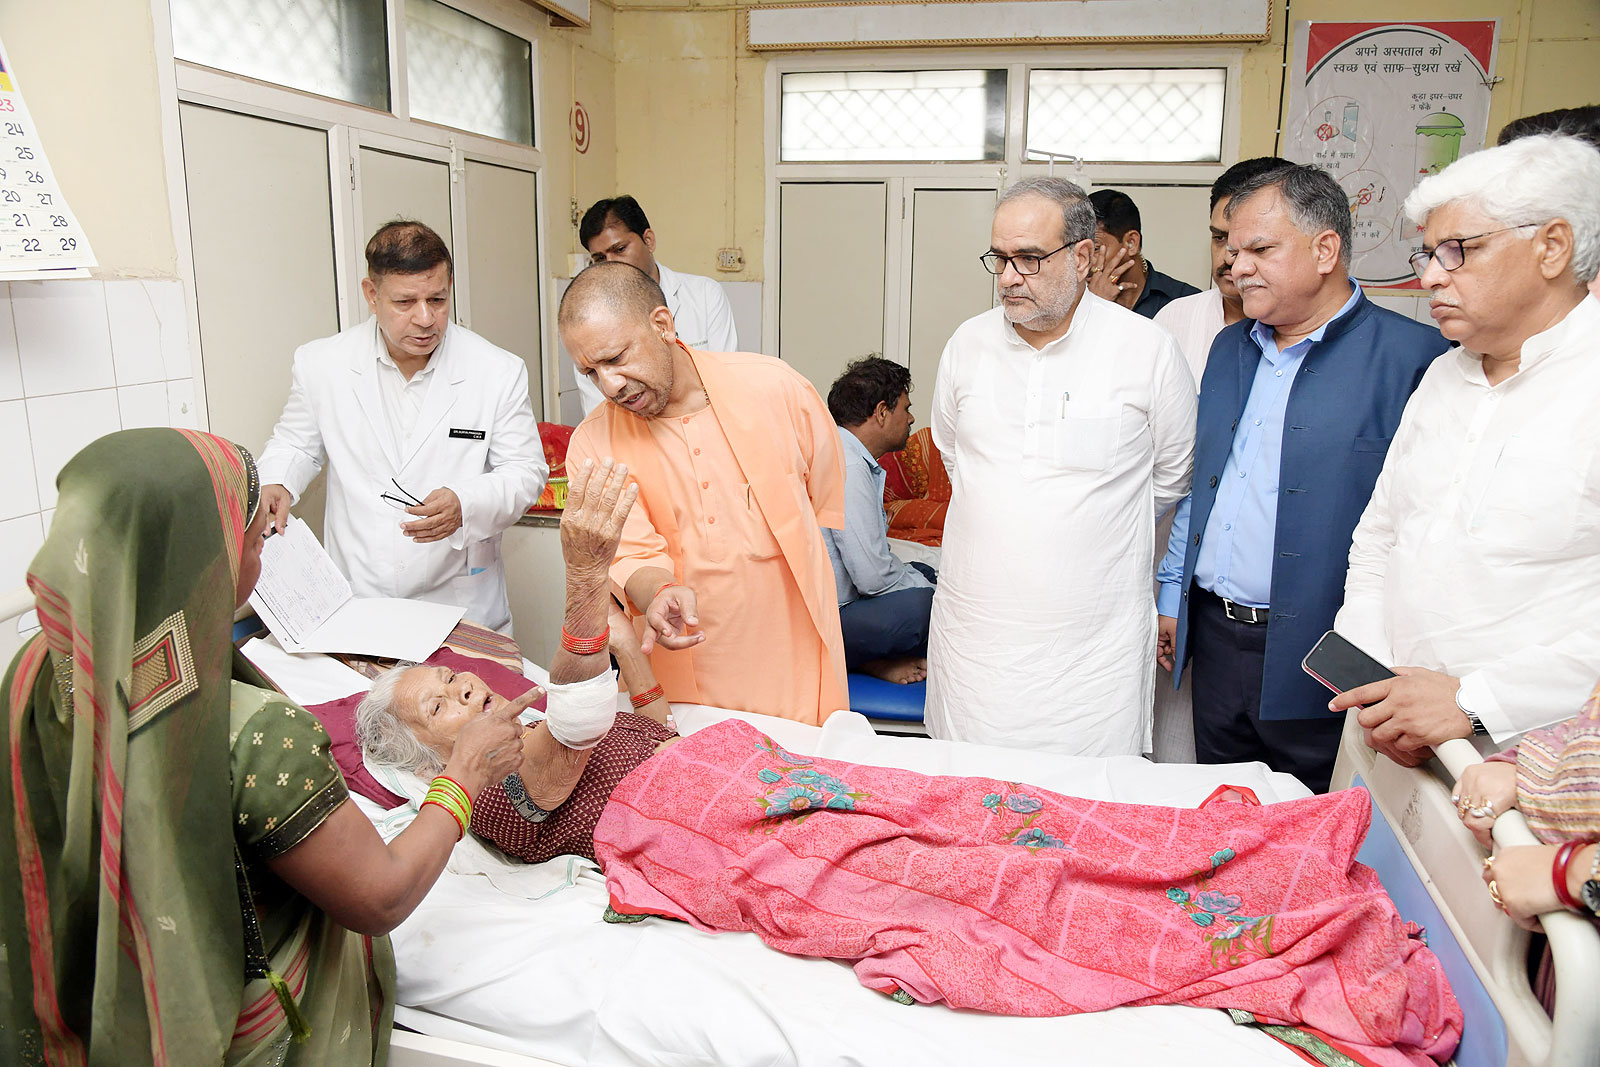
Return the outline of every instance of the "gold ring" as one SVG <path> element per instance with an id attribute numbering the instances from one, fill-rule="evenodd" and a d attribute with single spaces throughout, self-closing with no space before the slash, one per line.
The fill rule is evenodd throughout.
<path id="1" fill-rule="evenodd" d="M 1089 272 L 1090 276 L 1099 273 L 1101 269 L 1099 266 L 1093 266 Z"/>
<path id="2" fill-rule="evenodd" d="M 1492 901 L 1499 910 L 1505 911 L 1505 904 L 1500 894 L 1495 880 L 1491 879 L 1488 883 L 1488 890 Z"/>
<path id="3" fill-rule="evenodd" d="M 1485 872 L 1492 870 L 1495 858 L 1492 854 L 1485 857 L 1482 863 L 1482 867 Z"/>

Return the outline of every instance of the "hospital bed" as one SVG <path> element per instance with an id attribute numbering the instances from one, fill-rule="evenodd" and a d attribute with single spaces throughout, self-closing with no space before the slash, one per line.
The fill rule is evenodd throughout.
<path id="1" fill-rule="evenodd" d="M 1060 1018 L 1005 1018 L 895 1002 L 861 986 L 843 963 L 778 954 L 748 934 L 709 934 L 666 920 L 614 927 L 600 919 L 606 902 L 603 878 L 580 862 L 562 859 L 527 870 L 530 883 L 446 872 L 415 914 L 392 935 L 401 979 L 390 1063 L 398 1067 L 573 1067 L 577 1065 L 814 1064 L 1115 1063 L 1214 1062 L 1232 1065 L 1289 1065 L 1303 1060 L 1254 1028 L 1236 1026 L 1220 1011 L 1182 1007 L 1142 1007 Z M 1446 744 L 1434 766 L 1409 771 L 1373 757 L 1355 731 L 1346 731 L 1334 784 L 1364 786 L 1374 796 L 1374 821 L 1362 858 L 1377 868 L 1403 916 L 1422 924 L 1464 1007 L 1467 1031 L 1455 1061 L 1463 1067 L 1504 1063 L 1568 1067 L 1596 1063 L 1600 1042 L 1600 936 L 1580 917 L 1560 913 L 1546 919 L 1560 985 L 1553 1023 L 1539 1006 L 1527 982 L 1527 935 L 1491 906 L 1479 876 L 1482 852 L 1456 819 L 1449 784 L 1478 754 L 1465 742 Z M 1299 782 L 1253 763 L 1223 767 L 1155 766 L 1134 758 L 1086 759 L 874 734 L 861 716 L 839 713 L 823 728 L 695 706 L 675 708 L 684 733 L 733 715 L 755 723 L 792 751 L 935 773 L 990 775 L 1080 796 L 1193 807 L 1221 783 L 1248 786 L 1266 803 L 1306 795 Z M 32 600 L 19 592 L 0 599 L 0 653 L 10 659 L 18 619 Z M 1533 842 L 1516 814 L 1498 820 L 1495 837 L 1503 845 Z M 294 678 L 273 677 L 294 697 Z M 544 673 L 529 663 L 527 673 L 538 682 Z"/>

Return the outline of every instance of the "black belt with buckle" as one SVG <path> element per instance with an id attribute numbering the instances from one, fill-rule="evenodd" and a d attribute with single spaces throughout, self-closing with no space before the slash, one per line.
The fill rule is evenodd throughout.
<path id="1" fill-rule="evenodd" d="M 1243 605 L 1196 586 L 1197 591 L 1206 597 L 1216 600 L 1222 607 L 1224 614 L 1229 620 L 1249 625 L 1266 625 L 1269 621 L 1270 612 L 1268 608 Z"/>

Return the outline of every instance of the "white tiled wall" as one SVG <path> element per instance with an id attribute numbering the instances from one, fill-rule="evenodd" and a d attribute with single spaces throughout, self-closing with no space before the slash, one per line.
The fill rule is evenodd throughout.
<path id="1" fill-rule="evenodd" d="M 56 503 L 55 477 L 65 462 L 88 442 L 121 428 L 197 425 L 183 288 L 179 281 L 151 280 L 108 281 L 70 280 L 0 282 L 0 591 L 20 586 L 31 558 L 41 545 Z"/>

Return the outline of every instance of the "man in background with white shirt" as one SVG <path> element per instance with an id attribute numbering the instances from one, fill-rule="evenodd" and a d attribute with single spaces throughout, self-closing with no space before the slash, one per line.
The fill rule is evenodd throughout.
<path id="1" fill-rule="evenodd" d="M 1412 258 L 1442 333 L 1462 346 L 1433 363 L 1409 404 L 1354 540 L 1337 631 L 1401 675 L 1338 695 L 1330 708 L 1356 708 L 1369 744 L 1407 766 L 1423 762 L 1443 740 L 1486 733 L 1496 744 L 1578 712 L 1600 672 L 1600 418 L 1600 303 L 1585 290 L 1600 264 L 1600 153 L 1579 139 L 1542 135 L 1468 155 L 1417 186 L 1404 205 L 1406 215 L 1425 224 L 1420 249 Z"/>
<path id="2" fill-rule="evenodd" d="M 656 237 L 643 210 L 633 196 L 623 195 L 598 201 L 586 211 L 579 226 L 579 238 L 595 263 L 610 261 L 626 262 L 644 272 L 661 287 L 672 315 L 678 339 L 694 350 L 715 352 L 734 352 L 740 350 L 731 306 L 721 285 L 711 278 L 674 271 L 655 260 Z M 578 376 L 577 385 L 585 416 L 605 399 L 597 386 L 585 376 Z"/>
<path id="3" fill-rule="evenodd" d="M 1154 321 L 1169 330 L 1178 342 L 1197 385 L 1201 380 L 1213 340 L 1222 329 L 1245 318 L 1242 299 L 1231 275 L 1234 256 L 1228 245 L 1229 224 L 1225 213 L 1232 196 L 1244 183 L 1261 174 L 1290 164 L 1288 160 L 1273 156 L 1243 160 L 1228 168 L 1213 184 L 1210 191 L 1209 233 L 1213 286 L 1205 291 L 1173 299 L 1154 314 Z"/>
<path id="4" fill-rule="evenodd" d="M 1173 334 L 1199 387 L 1214 338 L 1224 327 L 1244 319 L 1242 300 L 1230 274 L 1234 256 L 1228 246 L 1228 223 L 1225 212 L 1232 196 L 1243 183 L 1267 171 L 1290 164 L 1280 157 L 1258 157 L 1234 163 L 1213 184 L 1210 191 L 1209 239 L 1213 285 L 1207 290 L 1172 300 L 1155 313 L 1153 320 Z M 1156 664 L 1154 733 L 1152 755 L 1157 762 L 1190 763 L 1196 762 L 1191 680 L 1184 676 L 1175 688 L 1169 669 L 1160 663 Z M 1157 524 L 1155 569 L 1166 552 L 1173 516 L 1169 513 Z"/>
<path id="5" fill-rule="evenodd" d="M 933 736 L 1081 755 L 1139 755 L 1151 749 L 1155 626 L 1149 566 L 1154 549 L 1155 518 L 1188 491 L 1196 404 L 1193 380 L 1171 335 L 1140 315 L 1086 291 L 1097 218 L 1083 191 L 1065 179 L 1037 176 L 1008 187 L 996 208 L 984 264 L 997 278 L 1002 305 L 968 320 L 951 336 L 939 363 L 932 418 L 932 434 L 953 481 L 930 629 L 926 723 Z"/>
<path id="6" fill-rule="evenodd" d="M 914 420 L 909 406 L 910 372 L 906 366 L 871 355 L 851 363 L 831 387 L 826 401 L 838 428 L 845 468 L 845 519 L 843 529 L 821 528 L 835 574 L 847 669 L 900 684 L 912 684 L 926 678 L 926 650 L 934 585 L 932 568 L 899 560 L 890 550 L 883 499 L 886 473 L 877 461 L 885 454 L 905 449 Z"/>

